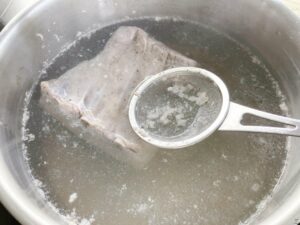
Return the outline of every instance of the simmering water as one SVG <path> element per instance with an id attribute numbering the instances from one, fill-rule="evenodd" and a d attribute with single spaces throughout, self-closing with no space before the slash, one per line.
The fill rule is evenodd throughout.
<path id="1" fill-rule="evenodd" d="M 258 204 L 271 193 L 282 172 L 286 157 L 286 137 L 266 134 L 255 134 L 232 132 L 217 132 L 204 141 L 185 150 L 160 150 L 153 159 L 144 169 L 137 169 L 116 160 L 96 148 L 90 146 L 68 131 L 58 122 L 42 110 L 38 104 L 40 93 L 38 86 L 28 106 L 30 117 L 26 127 L 36 138 L 27 143 L 29 163 L 34 177 L 41 181 L 49 200 L 64 214 L 72 213 L 82 218 L 93 218 L 94 224 L 123 225 L 195 224 L 216 225 L 233 225 L 245 220 L 255 212 Z M 46 69 L 46 73 L 42 76 L 43 80 L 56 78 L 83 60 L 89 59 L 98 54 L 113 31 L 121 25 L 137 25 L 170 47 L 195 60 L 204 68 L 218 74 L 228 86 L 233 101 L 272 113 L 283 114 L 280 106 L 284 106 L 283 97 L 268 67 L 255 52 L 241 45 L 236 41 L 221 33 L 200 25 L 185 21 L 166 19 L 141 19 L 112 25 L 99 30 L 88 37 L 83 38 L 59 57 Z"/>

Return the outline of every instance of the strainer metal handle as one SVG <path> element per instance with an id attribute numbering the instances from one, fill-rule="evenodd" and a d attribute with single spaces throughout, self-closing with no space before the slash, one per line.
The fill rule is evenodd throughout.
<path id="1" fill-rule="evenodd" d="M 235 131 L 256 132 L 265 133 L 280 134 L 294 136 L 300 136 L 300 120 L 295 119 L 277 115 L 265 112 L 248 107 L 231 102 L 230 101 L 229 109 L 228 113 L 223 123 L 219 128 L 219 130 L 226 131 Z M 287 124 L 287 127 L 265 126 L 249 125 L 245 125 L 241 124 L 243 117 L 248 114 L 260 118 L 266 119 L 275 122 L 280 122 L 283 126 Z"/>
<path id="2" fill-rule="evenodd" d="M 251 108 L 231 102 L 230 99 L 228 90 L 225 84 L 218 76 L 211 72 L 201 68 L 189 67 L 179 67 L 167 70 L 152 76 L 146 79 L 139 84 L 135 90 L 130 102 L 129 111 L 129 121 L 134 131 L 145 141 L 161 148 L 174 149 L 182 148 L 196 144 L 212 134 L 217 130 L 224 131 L 232 131 L 253 132 L 277 134 L 293 136 L 300 136 L 300 120 L 272 114 Z M 215 109 L 219 111 L 217 117 L 210 121 L 208 117 L 204 119 L 210 123 L 209 126 L 201 130 L 202 127 L 197 124 L 198 120 L 202 120 L 204 118 L 194 118 L 193 126 L 191 126 L 184 132 L 182 138 L 174 137 L 176 138 L 168 138 L 162 137 L 158 138 L 158 135 L 154 135 L 146 129 L 143 128 L 136 118 L 136 110 L 137 102 L 141 100 L 141 96 L 147 92 L 144 91 L 155 87 L 154 83 L 157 85 L 160 81 L 175 78 L 186 76 L 190 79 L 198 79 L 198 82 L 202 82 L 204 78 L 212 82 L 212 88 L 217 88 L 220 94 L 221 107 Z M 280 123 L 280 125 L 258 125 L 244 124 L 242 120 L 246 114 L 271 121 Z M 190 82 L 194 82 L 196 80 L 190 80 Z"/>

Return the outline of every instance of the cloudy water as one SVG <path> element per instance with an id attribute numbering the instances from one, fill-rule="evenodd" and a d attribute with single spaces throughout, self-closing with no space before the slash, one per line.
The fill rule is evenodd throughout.
<path id="1" fill-rule="evenodd" d="M 126 163 L 118 161 L 101 151 L 101 145 L 97 148 L 90 146 L 64 128 L 65 127 L 43 111 L 38 102 L 40 95 L 39 87 L 37 87 L 28 106 L 29 116 L 27 127 L 31 137 L 26 141 L 28 160 L 34 177 L 41 182 L 49 201 L 65 214 L 75 214 L 81 218 L 87 218 L 94 224 L 121 225 L 177 225 L 199 224 L 212 225 L 236 225 L 245 220 L 255 212 L 258 204 L 271 193 L 282 172 L 286 157 L 286 137 L 276 135 L 229 132 L 217 132 L 202 142 L 185 150 L 160 150 L 144 169 L 136 169 Z M 202 67 L 215 73 L 226 83 L 233 101 L 252 107 L 274 113 L 283 114 L 280 105 L 284 106 L 283 97 L 277 84 L 273 78 L 273 73 L 263 61 L 260 56 L 223 34 L 200 25 L 185 21 L 166 19 L 143 19 L 117 24 L 100 29 L 87 38 L 83 38 L 59 57 L 48 67 L 42 79 L 46 80 L 56 78 L 82 61 L 91 58 L 99 53 L 114 30 L 121 25 L 137 25 L 163 43 L 198 62 Z M 88 220 L 77 219 L 80 222 L 88 224 Z"/>

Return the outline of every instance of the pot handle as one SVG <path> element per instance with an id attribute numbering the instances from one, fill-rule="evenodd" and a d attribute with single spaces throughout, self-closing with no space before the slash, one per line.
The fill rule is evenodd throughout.
<path id="1" fill-rule="evenodd" d="M 266 133 L 279 134 L 293 136 L 300 136 L 300 120 L 286 117 L 273 114 L 265 112 L 248 107 L 231 102 L 229 107 L 229 111 L 223 123 L 219 128 L 219 130 L 224 131 L 238 131 L 253 132 Z M 241 124 L 243 117 L 248 114 L 260 118 L 266 119 L 270 121 L 281 123 L 283 125 L 282 127 L 278 126 L 265 126 L 249 125 L 245 125 Z M 285 128 L 284 125 L 288 125 Z"/>

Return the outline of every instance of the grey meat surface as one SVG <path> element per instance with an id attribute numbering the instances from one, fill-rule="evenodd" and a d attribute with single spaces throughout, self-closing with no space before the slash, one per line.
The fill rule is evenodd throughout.
<path id="1" fill-rule="evenodd" d="M 117 29 L 108 41 L 103 50 L 97 56 L 90 60 L 82 62 L 59 77 L 59 78 L 41 82 L 41 94 L 40 103 L 44 109 L 80 138 L 104 151 L 119 160 L 127 162 L 135 166 L 139 167 L 143 166 L 150 161 L 158 149 L 145 142 L 135 134 L 130 125 L 128 118 L 128 106 L 131 94 L 135 88 L 146 76 L 153 75 L 169 68 L 184 66 L 197 66 L 196 62 L 171 49 L 150 37 L 146 32 L 139 28 L 126 26 Z"/>

